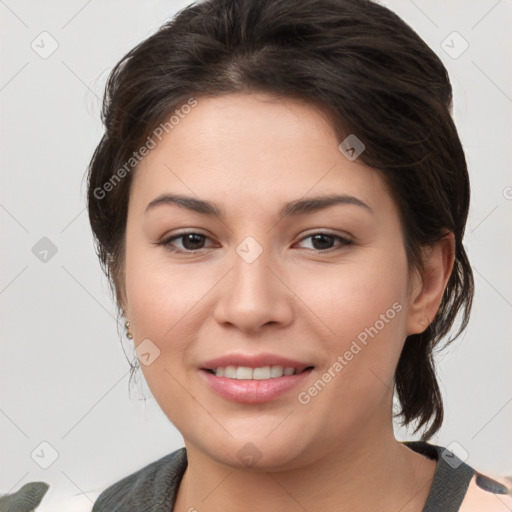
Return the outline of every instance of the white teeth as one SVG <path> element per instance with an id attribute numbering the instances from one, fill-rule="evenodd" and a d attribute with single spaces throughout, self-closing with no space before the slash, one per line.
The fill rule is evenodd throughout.
<path id="1" fill-rule="evenodd" d="M 235 379 L 237 378 L 237 371 L 235 366 L 229 366 L 224 368 L 224 377 Z"/>
<path id="2" fill-rule="evenodd" d="M 273 378 L 280 377 L 282 376 L 284 371 L 284 367 L 283 366 L 279 366 L 275 365 L 277 366 L 272 366 L 270 369 L 270 377 Z"/>
<path id="3" fill-rule="evenodd" d="M 224 367 L 220 367 L 214 370 L 215 375 L 219 377 L 223 377 L 240 380 L 263 380 L 271 378 L 276 378 L 284 376 L 290 376 L 296 374 L 296 369 L 292 367 L 285 367 L 277 365 L 273 366 L 269 366 L 254 368 L 239 366 L 241 367 L 230 366 Z"/>
<path id="4" fill-rule="evenodd" d="M 252 379 L 253 373 L 253 372 L 252 368 L 248 367 L 238 367 L 236 370 L 236 378 L 239 380 L 248 380 Z"/>
<path id="5" fill-rule="evenodd" d="M 267 367 L 254 368 L 253 370 L 253 374 L 252 378 L 256 380 L 262 380 L 271 378 L 271 371 L 269 366 L 265 366 Z"/>

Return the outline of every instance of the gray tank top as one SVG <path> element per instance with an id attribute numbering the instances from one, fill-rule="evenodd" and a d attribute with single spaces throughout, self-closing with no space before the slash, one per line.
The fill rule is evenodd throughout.
<path id="1" fill-rule="evenodd" d="M 471 467 L 458 458 L 455 454 L 445 448 L 420 441 L 402 443 L 415 451 L 437 461 L 433 482 L 425 505 L 422 512 L 458 512 L 473 476 L 477 475 L 476 483 L 480 487 L 489 492 L 497 494 L 507 494 L 508 490 L 505 486 L 477 472 Z"/>
<path id="2" fill-rule="evenodd" d="M 94 505 L 92 512 L 138 512 L 142 510 L 146 512 L 168 512 L 173 509 L 179 484 L 187 466 L 187 457 L 185 448 L 181 448 L 110 487 L 101 494 Z M 476 472 L 447 449 L 421 441 L 402 443 L 413 450 L 437 461 L 433 482 L 425 505 L 422 512 L 458 512 L 472 478 Z M 508 491 L 506 487 L 478 473 L 477 484 L 487 491 L 505 495 Z"/>
<path id="3" fill-rule="evenodd" d="M 93 505 L 92 512 L 169 512 L 173 509 L 179 485 L 187 466 L 187 455 L 184 447 L 144 467 L 110 486 L 102 492 Z M 411 449 L 427 457 L 437 461 L 433 482 L 425 505 L 422 512 L 458 512 L 473 475 L 477 475 L 476 482 L 479 487 L 491 493 L 500 494 L 508 494 L 507 487 L 477 472 L 445 448 L 419 441 L 402 443 Z M 48 484 L 41 482 L 32 482 L 25 485 L 17 492 L 0 497 L 0 512 L 33 512 L 48 489 Z"/>

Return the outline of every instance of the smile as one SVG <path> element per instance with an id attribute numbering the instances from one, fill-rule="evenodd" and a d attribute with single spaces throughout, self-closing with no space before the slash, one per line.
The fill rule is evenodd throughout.
<path id="1" fill-rule="evenodd" d="M 265 403 L 284 396 L 288 392 L 302 384 L 309 376 L 315 367 L 309 366 L 298 373 L 294 367 L 264 367 L 254 368 L 229 366 L 227 367 L 220 367 L 215 370 L 201 369 L 200 373 L 205 380 L 209 389 L 219 396 L 233 402 L 249 404 Z M 228 375 L 221 376 L 215 373 L 224 370 Z"/>
<path id="2" fill-rule="evenodd" d="M 281 377 L 294 375 L 303 372 L 311 366 L 301 370 L 293 367 L 286 367 L 278 365 L 273 366 L 266 366 L 254 368 L 242 366 L 232 366 L 220 367 L 210 370 L 209 371 L 218 377 L 223 377 L 231 379 L 244 380 L 261 380 L 272 379 Z"/>

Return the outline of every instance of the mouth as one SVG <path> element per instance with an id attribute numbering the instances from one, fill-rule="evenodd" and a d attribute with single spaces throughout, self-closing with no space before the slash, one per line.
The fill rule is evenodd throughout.
<path id="1" fill-rule="evenodd" d="M 208 388 L 217 395 L 232 402 L 250 404 L 265 403 L 281 397 L 293 400 L 293 396 L 288 393 L 294 388 L 305 382 L 314 370 L 315 366 L 299 361 L 270 354 L 251 355 L 231 354 L 203 363 L 200 368 L 200 374 Z"/>
<path id="2" fill-rule="evenodd" d="M 256 367 L 228 365 L 230 366 L 220 366 L 216 368 L 202 368 L 207 372 L 218 377 L 222 377 L 235 380 L 265 380 L 298 375 L 314 368 L 314 366 L 305 366 L 298 367 L 277 365 Z"/>

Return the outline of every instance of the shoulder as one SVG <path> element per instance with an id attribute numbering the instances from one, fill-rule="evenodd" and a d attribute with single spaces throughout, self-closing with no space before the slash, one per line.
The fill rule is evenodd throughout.
<path id="1" fill-rule="evenodd" d="M 487 476 L 476 472 L 471 480 L 467 491 L 459 510 L 462 512 L 510 512 L 512 509 L 512 496 L 509 494 L 504 494 L 511 484 L 510 479 L 497 476 Z"/>
<path id="2" fill-rule="evenodd" d="M 443 506 L 447 510 L 457 510 L 461 512 L 512 512 L 512 479 L 508 477 L 503 477 L 484 475 L 465 463 L 447 448 L 422 441 L 405 443 L 409 448 L 433 459 L 437 459 L 437 464 L 430 492 L 427 499 L 427 511 L 439 511 Z"/>
<path id="3" fill-rule="evenodd" d="M 181 448 L 153 462 L 113 484 L 102 492 L 94 503 L 92 512 L 112 512 L 121 511 L 126 512 L 143 510 L 147 511 L 164 509 L 172 504 L 177 487 L 187 464 L 186 452 L 185 448 Z"/>

